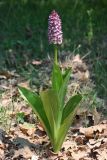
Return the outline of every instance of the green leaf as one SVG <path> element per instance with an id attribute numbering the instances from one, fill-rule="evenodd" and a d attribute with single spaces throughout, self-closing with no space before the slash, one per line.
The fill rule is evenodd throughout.
<path id="1" fill-rule="evenodd" d="M 65 72 L 64 77 L 64 79 L 59 91 L 59 95 L 60 103 L 63 108 L 64 105 L 65 97 L 67 89 L 68 82 L 70 78 L 71 73 L 71 69 L 69 69 Z"/>
<path id="2" fill-rule="evenodd" d="M 53 146 L 54 152 L 58 152 L 61 148 L 62 145 L 67 133 L 70 126 L 73 120 L 77 110 L 78 105 L 81 100 L 82 96 L 81 98 L 81 95 L 77 95 L 73 97 L 69 100 L 64 109 L 63 112 L 62 122 L 60 127 L 57 133 L 57 137 L 55 141 L 54 142 Z"/>
<path id="3" fill-rule="evenodd" d="M 72 114 L 70 119 L 69 117 L 69 120 L 67 120 L 62 124 L 61 125 L 57 133 L 57 137 L 54 142 L 53 145 L 53 149 L 56 154 L 61 148 L 67 133 L 70 126 L 73 120 L 74 116 Z"/>
<path id="4" fill-rule="evenodd" d="M 81 101 L 82 97 L 81 95 L 76 95 L 70 98 L 70 99 L 65 106 L 63 110 L 62 119 L 62 124 L 67 117 L 68 119 L 68 117 L 75 109 L 79 103 Z"/>
<path id="5" fill-rule="evenodd" d="M 59 92 L 59 88 L 60 89 L 63 82 L 63 79 L 61 71 L 58 65 L 54 64 L 53 70 L 52 73 L 52 89 L 57 91 L 58 92 Z"/>
<path id="6" fill-rule="evenodd" d="M 50 138 L 53 138 L 51 137 L 52 133 L 51 135 L 51 130 L 50 125 L 48 120 L 44 109 L 43 106 L 42 102 L 40 98 L 37 94 L 32 92 L 27 89 L 20 86 L 18 87 L 19 89 L 19 91 L 22 96 L 31 106 L 34 112 L 36 113 L 43 125 L 46 130 L 47 133 Z"/>
<path id="7" fill-rule="evenodd" d="M 60 113 L 60 108 L 59 104 L 58 95 L 56 91 L 55 90 L 49 89 L 50 90 L 42 91 L 40 94 L 40 96 L 42 100 L 45 111 L 47 117 L 53 132 L 53 135 L 55 131 L 56 133 L 56 129 L 59 123 L 59 118 L 61 118 L 62 113 Z"/>

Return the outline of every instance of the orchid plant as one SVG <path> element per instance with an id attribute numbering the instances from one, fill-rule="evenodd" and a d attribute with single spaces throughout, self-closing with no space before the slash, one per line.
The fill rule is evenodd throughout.
<path id="1" fill-rule="evenodd" d="M 66 136 L 68 130 L 75 115 L 78 105 L 82 98 L 83 97 L 79 94 L 75 95 L 69 99 L 67 103 L 65 103 L 65 97 L 66 95 L 68 82 L 70 78 L 71 73 L 71 69 L 67 69 L 63 74 L 59 66 L 57 58 L 57 53 L 58 44 L 59 46 L 62 42 L 62 31 L 61 20 L 59 16 L 56 11 L 52 11 L 52 12 L 49 17 L 48 24 L 48 35 L 49 43 L 54 45 L 55 51 L 53 68 L 52 75 L 52 84 L 51 89 L 48 89 L 39 93 L 39 95 L 27 89 L 20 86 L 19 87 L 19 91 L 24 99 L 30 104 L 32 108 L 39 118 L 46 132 L 50 139 L 53 149 L 54 152 L 58 152 L 61 148 L 64 140 Z"/>

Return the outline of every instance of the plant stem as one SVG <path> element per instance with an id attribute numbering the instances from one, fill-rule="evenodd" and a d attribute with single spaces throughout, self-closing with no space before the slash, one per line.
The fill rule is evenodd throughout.
<path id="1" fill-rule="evenodd" d="M 54 48 L 54 62 L 57 66 L 58 63 L 57 58 L 57 54 L 58 50 L 57 49 L 57 45 L 55 45 Z"/>

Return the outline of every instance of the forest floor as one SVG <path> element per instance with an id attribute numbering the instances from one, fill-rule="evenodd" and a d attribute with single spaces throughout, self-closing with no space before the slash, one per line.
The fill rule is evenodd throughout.
<path id="1" fill-rule="evenodd" d="M 10 72 L 5 70 L 0 75 L 0 87 L 1 95 L 0 102 L 1 100 L 0 113 L 0 160 L 95 160 L 107 160 L 107 119 L 106 115 L 107 111 L 107 104 L 106 100 L 99 98 L 96 94 L 95 85 L 92 79 L 93 75 L 92 76 L 91 70 L 92 64 L 88 62 L 86 57 L 80 57 L 80 55 L 74 55 L 67 53 L 63 52 L 60 56 L 60 66 L 62 70 L 66 68 L 72 68 L 72 73 L 68 87 L 67 99 L 72 95 L 78 92 L 82 94 L 83 99 L 79 107 L 73 123 L 69 130 L 66 138 L 63 144 L 62 148 L 57 154 L 53 153 L 51 145 L 46 133 L 39 122 L 38 118 L 34 114 L 31 109 L 20 96 L 18 90 L 18 85 L 31 89 L 35 92 L 39 93 L 38 92 L 45 89 L 49 87 L 51 83 L 50 78 L 52 67 L 52 58 L 46 58 L 42 60 L 36 59 L 24 65 L 33 67 L 33 78 L 28 80 L 24 76 L 24 78 L 18 73 L 15 70 Z M 28 76 L 32 75 L 29 71 Z"/>

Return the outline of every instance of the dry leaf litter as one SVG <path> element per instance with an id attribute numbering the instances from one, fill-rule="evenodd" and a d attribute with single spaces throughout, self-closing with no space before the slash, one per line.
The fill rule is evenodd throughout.
<path id="1" fill-rule="evenodd" d="M 34 66 L 33 67 L 40 71 L 36 73 L 38 73 L 34 78 L 31 85 L 30 80 L 26 80 L 19 75 L 14 71 L 10 72 L 6 71 L 4 72 L 0 72 L 0 89 L 2 93 L 1 95 L 0 122 L 1 126 L 0 133 L 0 160 L 95 160 L 107 160 L 107 121 L 102 121 L 103 118 L 101 113 L 96 110 L 99 105 L 103 109 L 107 108 L 106 107 L 103 100 L 97 97 L 94 101 L 92 93 L 94 89 L 94 84 L 91 79 L 88 66 L 83 59 L 79 55 L 73 56 L 70 54 L 62 53 L 60 56 L 61 61 L 60 66 L 63 72 L 65 68 L 71 68 L 72 72 L 70 80 L 68 87 L 68 91 L 67 95 L 66 100 L 72 95 L 76 93 L 83 93 L 83 100 L 78 109 L 74 122 L 67 135 L 65 142 L 64 141 L 61 151 L 57 154 L 53 154 L 50 142 L 42 126 L 39 122 L 37 117 L 33 114 L 31 109 L 20 97 L 17 88 L 17 84 L 27 88 L 32 88 L 35 92 L 39 92 L 40 90 L 45 89 L 50 86 L 51 82 L 49 78 L 51 73 L 52 67 L 52 59 L 45 59 L 42 61 L 34 60 L 30 63 Z M 21 123 L 16 120 L 16 114 L 23 111 L 24 115 L 24 121 L 25 122 Z M 97 103 L 94 102 L 96 99 Z"/>

